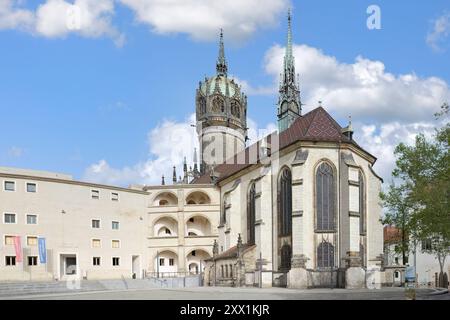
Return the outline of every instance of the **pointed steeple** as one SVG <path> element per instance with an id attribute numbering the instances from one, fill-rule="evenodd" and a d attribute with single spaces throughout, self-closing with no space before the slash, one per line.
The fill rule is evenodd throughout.
<path id="1" fill-rule="evenodd" d="M 177 183 L 177 179 L 176 166 L 173 166 L 173 180 L 172 178 L 173 184 L 175 184 Z"/>
<path id="2" fill-rule="evenodd" d="M 199 173 L 198 167 L 197 150 L 198 149 L 194 148 L 193 163 L 194 161 L 194 169 L 193 171 L 195 176 L 197 176 Z"/>
<path id="3" fill-rule="evenodd" d="M 225 58 L 225 54 L 223 36 L 223 30 L 221 29 L 220 33 L 219 52 L 219 53 L 216 65 L 216 70 L 218 75 L 225 76 L 227 75 L 227 63 Z"/>
<path id="4" fill-rule="evenodd" d="M 183 183 L 186 184 L 188 183 L 188 168 L 187 164 L 186 157 L 184 157 L 183 172 L 184 172 Z"/>
<path id="5" fill-rule="evenodd" d="M 295 72 L 295 59 L 293 53 L 292 22 L 291 13 L 289 8 L 288 15 L 288 20 L 287 41 L 282 73 L 280 79 L 278 110 L 278 119 L 279 133 L 290 127 L 293 122 L 301 115 L 301 106 L 298 75 Z"/>
<path id="6" fill-rule="evenodd" d="M 288 12 L 288 24 L 287 43 L 285 57 L 285 63 L 292 64 L 293 64 L 293 59 L 292 40 L 292 35 L 291 16 L 291 11 L 289 7 Z"/>

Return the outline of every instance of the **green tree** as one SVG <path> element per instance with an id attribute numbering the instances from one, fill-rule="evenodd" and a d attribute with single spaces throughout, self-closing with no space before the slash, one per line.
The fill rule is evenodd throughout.
<path id="1" fill-rule="evenodd" d="M 384 224 L 395 226 L 401 230 L 401 242 L 395 248 L 395 253 L 402 254 L 403 263 L 406 263 L 408 254 L 410 250 L 409 241 L 411 231 L 414 229 L 412 225 L 413 221 L 411 211 L 411 204 L 409 200 L 407 187 L 403 185 L 396 186 L 393 182 L 389 185 L 387 192 L 381 192 L 380 197 L 385 208 L 387 208 L 387 211 L 382 222 Z"/>
<path id="2" fill-rule="evenodd" d="M 449 108 L 448 104 L 444 104 L 436 117 L 444 123 L 443 127 L 439 128 L 431 139 L 427 139 L 423 134 L 417 134 L 414 145 L 408 145 L 401 143 L 395 148 L 396 166 L 392 176 L 401 182 L 397 187 L 393 183 L 387 192 L 381 194 L 381 198 L 388 211 L 383 222 L 392 224 L 401 229 L 404 235 L 410 236 L 412 241 L 427 240 L 431 241 L 431 247 L 424 250 L 436 256 L 442 273 L 446 258 L 450 255 L 450 208 L 449 204 L 450 194 L 450 160 L 449 149 L 450 139 Z M 404 254 L 408 249 L 403 249 Z"/>

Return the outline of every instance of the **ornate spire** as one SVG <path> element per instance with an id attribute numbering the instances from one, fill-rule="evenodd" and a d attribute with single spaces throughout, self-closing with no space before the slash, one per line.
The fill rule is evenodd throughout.
<path id="1" fill-rule="evenodd" d="M 173 166 L 173 184 L 176 184 L 177 183 L 177 179 L 176 166 Z"/>
<path id="2" fill-rule="evenodd" d="M 301 106 L 298 75 L 295 72 L 295 59 L 293 53 L 292 24 L 291 13 L 289 8 L 288 15 L 288 22 L 287 39 L 286 50 L 284 58 L 283 71 L 281 75 L 280 82 L 278 108 L 278 117 L 279 133 L 290 127 L 293 122 L 301 115 Z"/>
<path id="3" fill-rule="evenodd" d="M 194 175 L 198 175 L 199 173 L 198 167 L 197 150 L 198 149 L 194 148 L 193 163 L 194 161 L 194 171 L 193 169 Z"/>
<path id="4" fill-rule="evenodd" d="M 291 17 L 291 11 L 289 7 L 288 12 L 288 24 L 287 43 L 285 57 L 285 63 L 287 62 L 291 64 L 293 63 L 293 59 L 292 42 L 292 36 Z"/>
<path id="5" fill-rule="evenodd" d="M 223 31 L 221 28 L 220 35 L 219 50 L 219 54 L 216 65 L 216 70 L 218 75 L 226 76 L 227 74 L 227 63 L 225 58 L 225 54 L 223 36 Z"/>
<path id="6" fill-rule="evenodd" d="M 187 164 L 186 157 L 184 157 L 184 161 L 183 168 L 184 175 L 183 180 L 182 180 L 184 184 L 187 184 L 188 182 L 188 168 Z"/>

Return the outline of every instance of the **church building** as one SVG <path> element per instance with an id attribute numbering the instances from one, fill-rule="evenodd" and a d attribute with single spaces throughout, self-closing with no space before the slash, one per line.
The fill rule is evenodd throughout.
<path id="1" fill-rule="evenodd" d="M 292 44 L 291 18 L 289 14 L 287 42 L 279 90 L 278 107 L 278 132 L 272 134 L 242 150 L 240 142 L 236 144 L 238 152 L 232 157 L 220 163 L 211 157 L 209 164 L 212 169 L 196 179 L 193 183 L 214 183 L 220 190 L 221 206 L 218 243 L 214 246 L 213 257 L 209 262 L 206 274 L 207 282 L 213 285 L 233 285 L 285 286 L 299 288 L 327 286 L 365 287 L 367 268 L 380 268 L 383 250 L 383 235 L 379 195 L 382 181 L 372 168 L 376 158 L 359 146 L 354 139 L 351 124 L 343 129 L 321 105 L 307 113 L 302 114 L 298 75 L 296 75 Z M 204 142 L 204 137 L 200 137 L 203 146 L 209 146 L 208 150 L 223 150 L 229 147 L 221 141 L 232 141 L 241 128 L 234 123 L 245 123 L 245 118 L 236 118 L 236 114 L 245 117 L 246 109 L 245 99 L 223 104 L 223 109 L 216 108 L 215 100 L 228 101 L 230 92 L 226 72 L 227 68 L 222 41 L 215 79 L 216 88 L 220 88 L 219 83 L 224 83 L 225 91 L 212 91 L 205 107 L 197 110 L 199 121 L 205 121 L 209 126 L 209 116 L 222 119 L 228 126 L 222 130 L 225 139 Z M 240 105 L 240 111 L 233 110 Z M 238 97 L 246 97 L 241 92 Z"/>
<path id="2" fill-rule="evenodd" d="M 293 51 L 291 17 L 289 13 L 286 51 L 281 71 L 277 112 L 278 130 L 251 144 L 247 144 L 247 97 L 236 80 L 228 76 L 223 33 L 220 33 L 219 50 L 215 74 L 200 81 L 196 93 L 196 126 L 200 147 L 198 160 L 189 171 L 185 160 L 182 178 L 178 179 L 175 167 L 171 184 L 166 184 L 164 175 L 160 186 L 135 185 L 126 188 L 75 181 L 69 175 L 8 168 L 0 168 L 0 218 L 0 281 L 63 280 L 70 276 L 88 279 L 116 278 L 175 277 L 204 273 L 204 285 L 229 286 L 279 286 L 293 288 L 332 287 L 360 288 L 382 283 L 383 234 L 379 196 L 382 181 L 372 168 L 377 159 L 355 142 L 351 123 L 342 128 L 321 104 L 307 113 L 302 112 L 299 77 L 296 73 Z"/>

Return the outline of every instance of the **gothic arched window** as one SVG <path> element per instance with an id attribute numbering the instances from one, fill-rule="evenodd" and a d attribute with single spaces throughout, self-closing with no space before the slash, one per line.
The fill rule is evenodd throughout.
<path id="1" fill-rule="evenodd" d="M 238 101 L 234 100 L 232 100 L 231 103 L 231 111 L 232 115 L 238 118 L 240 118 L 240 105 Z"/>
<path id="2" fill-rule="evenodd" d="M 328 163 L 324 162 L 318 167 L 316 174 L 316 231 L 334 231 L 335 225 L 335 196 L 336 192 L 335 187 L 334 175 L 332 167 Z"/>
<path id="3" fill-rule="evenodd" d="M 206 113 L 206 100 L 205 98 L 201 96 L 199 99 L 199 105 L 200 113 L 202 114 Z"/>
<path id="4" fill-rule="evenodd" d="M 334 267 L 334 247 L 331 243 L 327 242 L 323 241 L 325 242 L 320 243 L 317 249 L 317 267 L 320 268 L 330 268 Z"/>
<path id="5" fill-rule="evenodd" d="M 278 214 L 279 232 L 279 236 L 288 236 L 292 234 L 292 178 L 291 171 L 286 167 L 282 172 L 280 177 L 278 195 L 279 206 Z"/>
<path id="6" fill-rule="evenodd" d="M 365 188 L 364 179 L 362 174 L 360 170 L 359 175 L 359 204 L 360 224 L 360 233 L 365 235 L 366 231 L 366 213 L 365 206 L 366 208 L 365 201 Z"/>
<path id="7" fill-rule="evenodd" d="M 224 200 L 223 205 L 221 216 L 221 217 L 220 221 L 222 225 L 226 223 L 226 214 L 227 206 L 227 202 L 228 201 Z"/>
<path id="8" fill-rule="evenodd" d="M 249 191 L 248 198 L 247 220 L 247 228 L 248 244 L 254 244 L 255 242 L 255 231 L 256 209 L 256 188 L 255 183 L 252 183 L 252 184 Z"/>
<path id="9" fill-rule="evenodd" d="M 224 112 L 224 110 L 225 108 L 223 99 L 219 97 L 215 97 L 212 102 L 212 112 L 217 113 Z"/>

